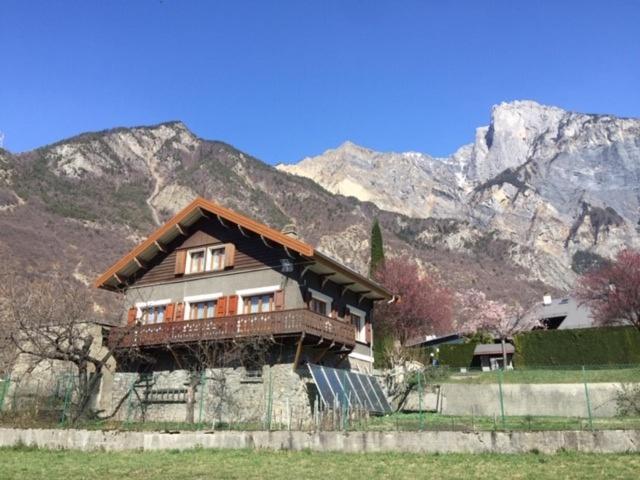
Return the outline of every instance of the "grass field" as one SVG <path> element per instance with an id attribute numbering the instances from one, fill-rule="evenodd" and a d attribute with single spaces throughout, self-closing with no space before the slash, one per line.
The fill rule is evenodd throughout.
<path id="1" fill-rule="evenodd" d="M 379 417 L 372 417 L 363 425 L 354 425 L 352 430 L 387 431 L 445 430 L 480 431 L 503 430 L 515 431 L 568 430 L 587 430 L 591 428 L 588 419 L 563 417 L 543 416 L 507 416 L 503 425 L 501 418 L 461 416 L 450 416 L 431 413 L 420 414 L 416 413 L 400 413 Z M 593 429 L 599 430 L 608 429 L 640 429 L 640 417 L 618 417 L 606 418 L 593 418 Z"/>
<path id="2" fill-rule="evenodd" d="M 51 451 L 22 448 L 0 450 L 0 478 L 7 480 L 47 479 L 56 480 L 132 478 L 136 480 L 181 479 L 328 479 L 393 479 L 397 478 L 418 479 L 458 479 L 465 478 L 488 479 L 502 478 L 517 479 L 572 479 L 597 478 L 636 479 L 640 470 L 640 454 L 622 454 L 618 455 L 565 453 L 546 455 L 532 453 L 523 455 L 477 455 L 457 454 L 435 455 L 403 454 L 346 454 L 334 453 L 196 450 L 188 451 L 107 453 L 103 452 L 89 453 L 70 451 Z"/>
<path id="3" fill-rule="evenodd" d="M 581 383 L 586 379 L 588 383 L 599 383 L 604 382 L 625 383 L 640 382 L 640 365 L 626 368 L 588 368 L 584 373 L 580 368 L 572 369 L 555 369 L 551 368 L 537 369 L 522 369 L 508 370 L 503 373 L 502 379 L 503 383 Z M 499 378 L 498 371 L 488 372 L 472 371 L 466 374 L 454 373 L 441 383 L 469 383 L 480 384 L 497 383 Z"/>

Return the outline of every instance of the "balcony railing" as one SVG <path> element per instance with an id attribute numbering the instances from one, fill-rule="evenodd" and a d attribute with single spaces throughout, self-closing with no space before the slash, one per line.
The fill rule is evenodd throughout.
<path id="1" fill-rule="evenodd" d="M 278 311 L 195 320 L 180 321 L 113 328 L 108 341 L 113 348 L 124 348 L 128 347 L 194 343 L 200 341 L 231 339 L 241 337 L 270 336 L 280 336 L 304 334 L 338 343 L 348 347 L 355 347 L 355 331 L 353 326 L 341 320 L 324 316 L 306 309 Z"/>

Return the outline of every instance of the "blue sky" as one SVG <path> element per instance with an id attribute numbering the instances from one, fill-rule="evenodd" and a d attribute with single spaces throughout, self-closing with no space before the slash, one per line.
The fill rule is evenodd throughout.
<path id="1" fill-rule="evenodd" d="M 475 127 L 487 124 L 492 104 L 525 98 L 578 111 L 640 117 L 640 1 L 388 1 L 210 1 L 170 0 L 37 2 L 5 0 L 0 5 L 0 131 L 5 134 L 4 148 L 20 152 L 86 131 L 180 119 L 202 138 L 223 140 L 269 163 L 293 162 L 349 140 L 379 150 L 416 151 L 445 156 L 473 139 Z"/>

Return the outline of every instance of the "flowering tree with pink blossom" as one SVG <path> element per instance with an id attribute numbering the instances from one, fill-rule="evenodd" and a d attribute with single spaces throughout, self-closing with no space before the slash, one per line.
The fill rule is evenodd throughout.
<path id="1" fill-rule="evenodd" d="M 442 285 L 432 276 L 420 271 L 416 262 L 407 257 L 394 257 L 386 260 L 375 272 L 375 279 L 399 297 L 395 303 L 379 303 L 376 307 L 376 318 L 379 326 L 388 332 L 403 346 L 408 339 L 419 335 L 445 333 L 450 331 L 453 307 L 453 297 L 450 291 Z"/>
<path id="2" fill-rule="evenodd" d="M 528 314 L 518 303 L 511 305 L 496 301 L 487 299 L 484 292 L 472 289 L 457 295 L 458 307 L 456 326 L 459 331 L 464 334 L 474 334 L 478 332 L 487 332 L 495 338 L 499 338 L 502 345 L 503 367 L 507 366 L 506 341 L 515 335 L 542 326 L 540 319 L 533 315 Z"/>

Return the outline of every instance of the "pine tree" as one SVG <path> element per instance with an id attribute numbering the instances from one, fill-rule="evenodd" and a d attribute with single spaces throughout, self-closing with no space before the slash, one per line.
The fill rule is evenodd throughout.
<path id="1" fill-rule="evenodd" d="M 384 263 L 384 251 L 382 235 L 378 220 L 376 217 L 373 223 L 370 242 L 371 249 L 370 260 L 370 271 L 369 273 L 372 278 L 377 268 Z"/>

